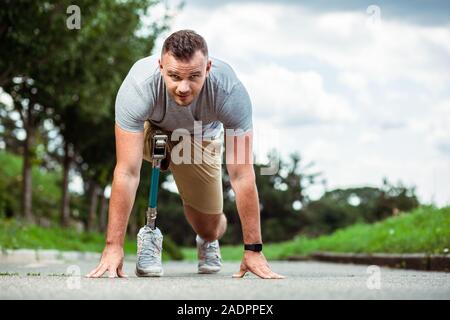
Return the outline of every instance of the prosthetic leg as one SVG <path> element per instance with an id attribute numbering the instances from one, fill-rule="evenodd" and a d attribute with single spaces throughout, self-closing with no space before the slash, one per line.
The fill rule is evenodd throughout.
<path id="1" fill-rule="evenodd" d="M 137 247 L 138 247 L 136 267 L 136 275 L 140 277 L 159 277 L 163 275 L 162 260 L 162 248 L 163 236 L 160 230 L 156 226 L 156 222 L 157 212 L 156 208 L 160 169 L 162 160 L 166 159 L 166 148 L 168 137 L 160 131 L 155 131 L 151 138 L 152 142 L 151 159 L 152 157 L 152 170 L 150 187 L 149 202 L 148 208 L 146 214 L 146 224 L 139 231 L 137 237 Z"/>
<path id="2" fill-rule="evenodd" d="M 157 212 L 156 208 L 157 200 L 157 196 L 159 181 L 159 177 L 161 166 L 161 162 L 166 156 L 166 148 L 168 137 L 160 131 L 156 131 L 152 138 L 152 148 L 151 152 L 152 162 L 152 171 L 150 187 L 149 200 L 149 205 L 146 213 L 147 221 L 147 226 L 154 230 L 156 226 L 156 220 Z"/>

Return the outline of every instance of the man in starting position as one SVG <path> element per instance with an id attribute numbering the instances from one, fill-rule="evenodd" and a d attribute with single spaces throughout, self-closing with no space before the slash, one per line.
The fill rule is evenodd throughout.
<path id="1" fill-rule="evenodd" d="M 226 231 L 227 221 L 223 209 L 221 165 L 221 142 L 220 135 L 223 124 L 225 136 L 226 165 L 231 181 L 241 222 L 244 242 L 244 251 L 240 269 L 233 277 L 241 278 L 249 271 L 264 279 L 279 279 L 284 277 L 272 271 L 262 252 L 259 203 L 252 158 L 252 107 L 248 93 L 230 66 L 221 60 L 209 58 L 206 41 L 192 30 L 181 30 L 172 34 L 164 41 L 161 56 L 150 56 L 137 61 L 131 69 L 120 87 L 116 100 L 116 120 L 115 129 L 117 162 L 115 167 L 109 211 L 109 220 L 105 247 L 99 265 L 86 276 L 91 277 L 100 277 L 108 271 L 110 277 L 124 277 L 123 266 L 124 253 L 123 246 L 126 228 L 139 182 L 142 159 L 151 160 L 149 153 L 152 133 L 156 129 L 169 135 L 168 156 L 162 163 L 162 170 L 169 168 L 173 175 L 183 203 L 185 216 L 195 232 L 199 258 L 198 273 L 215 273 L 221 270 L 221 259 L 218 241 Z M 138 252 L 136 270 L 137 276 L 161 276 L 163 272 L 161 263 L 162 237 L 159 229 L 145 226 L 138 232 Z M 198 140 L 198 130 L 202 136 Z"/>

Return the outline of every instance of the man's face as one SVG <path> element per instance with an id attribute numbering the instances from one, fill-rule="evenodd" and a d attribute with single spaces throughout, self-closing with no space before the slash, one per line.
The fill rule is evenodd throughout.
<path id="1" fill-rule="evenodd" d="M 182 106 L 186 106 L 190 104 L 200 92 L 211 67 L 211 60 L 207 59 L 199 49 L 189 61 L 184 61 L 178 60 L 169 52 L 163 54 L 161 59 L 159 60 L 160 70 L 169 93 L 178 105 Z"/>

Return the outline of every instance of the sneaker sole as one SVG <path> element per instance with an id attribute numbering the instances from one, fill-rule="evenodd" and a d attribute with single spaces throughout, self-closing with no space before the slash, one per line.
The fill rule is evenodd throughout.
<path id="1" fill-rule="evenodd" d="M 202 267 L 198 268 L 198 273 L 201 274 L 212 274 L 220 272 L 221 268 L 220 267 L 212 268 L 205 267 Z"/>
<path id="2" fill-rule="evenodd" d="M 163 271 L 159 272 L 146 272 L 140 271 L 137 269 L 135 269 L 135 274 L 139 277 L 159 277 L 163 276 Z"/>

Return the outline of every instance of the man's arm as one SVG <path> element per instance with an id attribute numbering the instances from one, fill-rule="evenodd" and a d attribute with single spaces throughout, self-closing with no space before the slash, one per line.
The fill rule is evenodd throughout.
<path id="1" fill-rule="evenodd" d="M 253 165 L 253 156 L 252 149 L 253 137 L 251 132 L 237 137 L 226 137 L 226 156 L 227 170 L 230 177 L 232 187 L 235 194 L 237 208 L 241 221 L 244 244 L 262 243 L 259 202 Z M 247 271 L 252 272 L 262 278 L 269 279 L 280 279 L 284 277 L 273 272 L 270 268 L 262 252 L 244 251 L 244 255 L 239 272 L 232 277 L 243 277 Z"/>
<path id="2" fill-rule="evenodd" d="M 122 270 L 124 253 L 123 252 L 123 247 L 127 224 L 133 204 L 139 183 L 142 160 L 144 137 L 143 132 L 128 132 L 123 130 L 117 125 L 115 126 L 116 148 L 116 153 L 117 161 L 114 172 L 109 210 L 107 234 L 106 239 L 106 245 L 99 265 L 86 276 L 89 277 L 100 277 L 108 270 L 110 277 L 124 277 L 125 275 Z"/>

